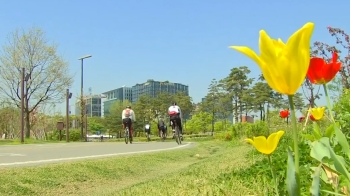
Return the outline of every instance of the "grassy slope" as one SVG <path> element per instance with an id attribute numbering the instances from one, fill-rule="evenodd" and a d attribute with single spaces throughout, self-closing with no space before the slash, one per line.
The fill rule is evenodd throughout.
<path id="1" fill-rule="evenodd" d="M 234 146 L 227 142 L 204 141 L 199 143 L 196 147 L 190 149 L 162 152 L 149 154 L 110 158 L 77 162 L 57 164 L 37 167 L 0 169 L 0 195 L 208 195 L 237 195 L 238 192 L 244 195 L 249 195 L 251 191 L 241 185 L 239 179 L 232 182 L 235 186 L 228 187 L 226 182 L 220 182 L 217 178 L 220 174 L 244 168 L 249 166 L 252 162 L 245 158 L 245 154 L 252 149 L 248 146 Z"/>

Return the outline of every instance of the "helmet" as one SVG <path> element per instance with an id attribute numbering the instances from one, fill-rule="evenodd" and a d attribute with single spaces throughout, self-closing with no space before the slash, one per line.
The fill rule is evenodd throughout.
<path id="1" fill-rule="evenodd" d="M 178 104 L 174 101 L 173 100 L 172 105 L 176 105 Z"/>
<path id="2" fill-rule="evenodd" d="M 131 109 L 131 106 L 127 105 L 129 106 L 126 106 L 126 108 Z"/>

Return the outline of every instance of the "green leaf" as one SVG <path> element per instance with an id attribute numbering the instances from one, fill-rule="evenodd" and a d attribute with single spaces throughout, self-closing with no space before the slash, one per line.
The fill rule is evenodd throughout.
<path id="1" fill-rule="evenodd" d="M 335 131 L 334 126 L 334 124 L 332 124 L 328 127 L 327 128 L 325 132 L 325 136 L 329 138 L 331 138 Z"/>
<path id="2" fill-rule="evenodd" d="M 313 134 L 316 140 L 320 140 L 318 139 L 322 138 L 322 136 L 320 132 L 320 129 L 317 123 L 318 122 L 313 122 Z"/>
<path id="3" fill-rule="evenodd" d="M 335 154 L 335 153 L 331 147 L 329 142 L 329 138 L 325 137 L 324 137 L 320 139 L 320 143 L 324 145 L 329 151 L 330 157 L 332 160 L 334 164 L 334 166 L 337 172 L 341 173 L 347 180 L 350 180 L 350 175 L 345 166 L 345 160 L 339 156 Z"/>
<path id="4" fill-rule="evenodd" d="M 320 162 L 327 162 L 324 159 L 325 157 L 329 159 L 331 158 L 331 156 L 328 148 L 320 142 L 318 141 L 314 141 L 312 144 L 310 154 L 311 157 L 319 161 Z M 323 139 L 322 137 L 321 139 Z"/>
<path id="5" fill-rule="evenodd" d="M 300 195 L 300 188 L 297 182 L 296 170 L 295 168 L 293 155 L 290 149 L 288 147 L 288 152 L 287 169 L 287 176 L 286 181 L 287 185 L 287 189 L 290 196 L 296 196 Z"/>
<path id="6" fill-rule="evenodd" d="M 326 190 L 321 190 L 321 192 L 326 192 L 324 193 L 332 194 L 338 196 L 347 196 L 344 194 L 338 193 Z"/>
<path id="7" fill-rule="evenodd" d="M 320 192 L 320 175 L 322 163 L 315 169 L 315 170 L 312 176 L 313 179 L 312 184 L 310 188 L 310 192 L 312 196 L 319 196 Z"/>
<path id="8" fill-rule="evenodd" d="M 308 140 L 312 142 L 316 140 L 315 139 L 313 135 L 309 134 L 301 134 L 302 136 L 303 137 Z"/>
<path id="9" fill-rule="evenodd" d="M 335 134 L 337 139 L 339 143 L 342 147 L 343 152 L 350 158 L 350 147 L 345 136 L 338 126 L 336 125 L 334 126 L 335 132 Z"/>

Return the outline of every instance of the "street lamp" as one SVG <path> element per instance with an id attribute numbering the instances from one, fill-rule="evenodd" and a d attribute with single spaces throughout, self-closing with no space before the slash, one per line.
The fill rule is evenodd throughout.
<path id="1" fill-rule="evenodd" d="M 22 68 L 21 77 L 21 143 L 24 143 L 24 122 L 25 124 L 24 119 L 24 96 L 25 98 L 24 90 L 24 86 L 25 82 L 27 82 L 29 80 L 30 76 L 30 74 L 26 74 L 25 76 L 25 68 Z"/>
<path id="2" fill-rule="evenodd" d="M 83 130 L 84 122 L 83 124 L 84 119 L 85 111 L 84 113 L 85 107 L 85 105 L 83 99 L 83 61 L 84 59 L 92 57 L 92 55 L 87 55 L 85 56 L 84 56 L 78 59 L 79 60 L 81 60 L 81 139 L 83 139 L 84 135 Z M 85 141 L 87 141 L 87 138 L 85 137 L 86 138 Z"/>
<path id="3" fill-rule="evenodd" d="M 72 93 L 69 92 L 69 89 L 67 89 L 66 92 L 66 142 L 69 142 L 69 100 L 72 96 Z"/>

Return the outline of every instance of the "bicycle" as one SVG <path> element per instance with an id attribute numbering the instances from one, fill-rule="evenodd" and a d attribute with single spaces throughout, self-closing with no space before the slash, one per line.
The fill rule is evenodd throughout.
<path id="1" fill-rule="evenodd" d="M 151 141 L 150 140 L 150 132 L 146 131 L 147 142 Z"/>
<path id="2" fill-rule="evenodd" d="M 125 123 L 125 142 L 127 145 L 129 140 L 130 144 L 132 144 L 132 137 L 131 137 L 129 128 L 128 123 Z"/>
<path id="3" fill-rule="evenodd" d="M 161 130 L 161 138 L 163 142 L 164 142 L 167 136 L 166 131 L 165 130 Z"/>
<path id="4" fill-rule="evenodd" d="M 176 120 L 172 120 L 173 126 L 174 128 L 175 126 L 175 136 L 174 134 L 176 142 L 180 145 L 181 143 L 181 139 L 182 141 L 180 134 L 179 126 L 177 125 Z"/>

